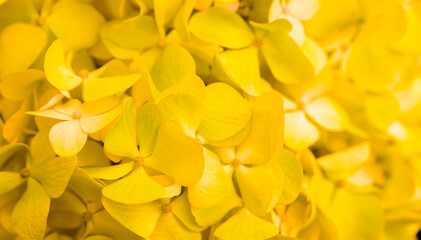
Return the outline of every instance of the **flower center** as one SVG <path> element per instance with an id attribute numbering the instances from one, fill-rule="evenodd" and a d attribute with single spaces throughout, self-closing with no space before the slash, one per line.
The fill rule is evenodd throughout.
<path id="1" fill-rule="evenodd" d="M 285 222 L 289 219 L 288 218 L 286 214 L 284 214 L 280 216 L 280 220 L 283 222 Z"/>
<path id="2" fill-rule="evenodd" d="M 339 49 L 342 53 L 346 53 L 348 50 L 349 49 L 349 45 L 345 43 L 342 43 L 339 48 Z"/>
<path id="3" fill-rule="evenodd" d="M 72 118 L 76 120 L 81 118 L 81 112 L 79 111 L 75 111 L 74 113 L 73 111 Z"/>
<path id="4" fill-rule="evenodd" d="M 86 69 L 81 69 L 83 70 L 79 71 L 78 76 L 79 76 L 84 79 L 85 79 L 89 76 L 90 72 Z"/>
<path id="5" fill-rule="evenodd" d="M 26 178 L 30 176 L 30 171 L 26 168 L 22 168 L 24 169 L 21 169 L 19 173 L 21 174 L 19 175 L 23 178 Z"/>
<path id="6" fill-rule="evenodd" d="M 241 161 L 237 158 L 234 158 L 231 163 L 231 165 L 235 168 L 241 165 Z"/>
<path id="7" fill-rule="evenodd" d="M 162 39 L 157 42 L 157 47 L 162 48 L 165 46 L 165 39 Z"/>
<path id="8" fill-rule="evenodd" d="M 203 145 L 201 144 L 204 144 L 205 141 L 203 137 L 199 136 L 197 136 L 196 139 L 199 143 L 199 144 Z"/>
<path id="9" fill-rule="evenodd" d="M 305 106 L 303 102 L 299 102 L 295 105 L 297 106 L 297 110 L 304 110 Z"/>
<path id="10" fill-rule="evenodd" d="M 260 47 L 263 45 L 263 41 L 264 40 L 260 39 L 257 38 L 254 43 L 255 46 L 259 48 Z"/>
<path id="11" fill-rule="evenodd" d="M 84 222 L 88 222 L 92 220 L 92 214 L 89 212 L 85 212 L 82 214 L 82 218 Z"/>
<path id="12" fill-rule="evenodd" d="M 282 14 L 287 15 L 290 11 L 288 7 L 289 6 L 284 5 L 283 7 L 282 5 L 282 11 L 281 9 L 282 13 Z"/>
<path id="13" fill-rule="evenodd" d="M 142 157 L 138 156 L 137 155 L 134 159 L 134 163 L 135 161 L 136 166 L 143 166 L 144 162 L 144 159 Z"/>
<path id="14" fill-rule="evenodd" d="M 337 188 L 344 188 L 346 184 L 346 181 L 342 180 L 337 180 L 339 181 L 335 181 L 337 182 L 335 183 Z"/>
<path id="15" fill-rule="evenodd" d="M 168 204 L 163 204 L 162 209 L 163 212 L 166 213 L 170 213 L 172 209 L 171 210 L 171 206 L 170 203 L 166 203 Z"/>
<path id="16" fill-rule="evenodd" d="M 45 23 L 45 18 L 40 16 L 36 19 L 36 23 L 40 26 L 44 25 L 46 22 Z"/>

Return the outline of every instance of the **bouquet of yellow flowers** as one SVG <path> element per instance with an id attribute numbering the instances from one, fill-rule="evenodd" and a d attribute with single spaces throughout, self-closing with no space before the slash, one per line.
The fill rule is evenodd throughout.
<path id="1" fill-rule="evenodd" d="M 421 2 L 416 0 L 44 0 L 0 0 L 0 239 L 47 240 L 141 240 L 416 240 L 421 223 Z"/>

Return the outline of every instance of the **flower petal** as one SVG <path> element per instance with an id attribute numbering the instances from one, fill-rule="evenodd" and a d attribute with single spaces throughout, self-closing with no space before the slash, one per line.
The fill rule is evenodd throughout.
<path id="1" fill-rule="evenodd" d="M 198 232 L 202 231 L 206 228 L 205 227 L 198 225 L 191 211 L 191 207 L 187 196 L 187 192 L 182 192 L 184 193 L 180 196 L 174 199 L 171 203 L 171 212 L 186 226 L 189 230 Z"/>
<path id="2" fill-rule="evenodd" d="M 11 218 L 11 223 L 16 234 L 23 239 L 43 239 L 46 229 L 47 217 L 49 212 L 50 204 L 50 199 L 44 190 L 40 183 L 38 183 L 34 178 L 28 178 L 28 186 L 25 192 L 14 208 Z"/>
<path id="3" fill-rule="evenodd" d="M 233 216 L 223 223 L 215 230 L 214 234 L 217 238 L 224 239 L 236 240 L 251 239 L 267 239 L 272 237 L 278 234 L 279 232 L 278 228 L 273 224 L 269 222 L 255 216 L 251 213 L 245 208 L 243 208 Z"/>
<path id="4" fill-rule="evenodd" d="M 103 198 L 102 201 L 104 207 L 108 212 L 111 216 L 124 226 L 138 235 L 144 238 L 148 238 L 152 233 L 158 220 L 162 213 L 162 204 L 158 201 L 154 201 L 146 204 L 130 205 L 123 204 L 112 201 L 106 198 Z"/>
<path id="5" fill-rule="evenodd" d="M 296 150 L 301 150 L 306 148 L 310 146 L 318 140 L 320 136 L 320 132 L 306 117 L 303 111 L 296 111 L 290 112 L 285 114 L 285 137 L 284 135 L 285 144 L 290 148 Z"/>
<path id="6" fill-rule="evenodd" d="M 161 91 L 172 86 L 181 80 L 185 77 L 190 74 L 195 74 L 196 70 L 194 59 L 188 51 L 182 47 L 178 45 L 171 43 L 166 43 L 162 50 L 160 49 L 159 53 L 152 66 L 150 70 L 151 77 L 157 88 Z"/>
<path id="7" fill-rule="evenodd" d="M 214 205 L 208 208 L 203 208 L 203 209 L 192 207 L 192 213 L 199 225 L 204 226 L 209 226 L 216 223 L 222 219 L 228 212 L 236 207 L 242 206 L 242 200 L 238 197 L 233 188 L 228 192 L 228 196 L 221 201 Z"/>
<path id="8" fill-rule="evenodd" d="M 46 45 L 47 41 L 47 34 L 39 27 L 23 23 L 15 23 L 6 27 L 0 34 L 0 78 L 8 74 L 24 70 L 32 65 Z"/>
<path id="9" fill-rule="evenodd" d="M 188 28 L 188 23 L 193 9 L 196 2 L 196 0 L 188 0 L 183 2 L 173 20 L 174 27 L 175 29 L 180 35 L 183 39 L 189 39 L 190 37 L 190 32 Z M 163 2 L 167 3 L 166 1 Z"/>
<path id="10" fill-rule="evenodd" d="M 76 155 L 83 147 L 87 139 L 87 134 L 82 130 L 80 125 L 79 120 L 69 120 L 71 121 L 66 121 L 58 123 L 52 127 L 49 134 L 49 138 L 52 146 L 54 150 L 59 156 L 68 157 Z"/>
<path id="11" fill-rule="evenodd" d="M 99 131 L 106 127 L 109 124 L 118 117 L 121 113 L 121 108 L 122 107 L 118 106 L 113 109 L 105 113 L 99 115 L 87 117 L 82 117 L 80 120 L 80 124 L 82 129 L 87 133 L 94 133 Z"/>
<path id="12" fill-rule="evenodd" d="M 301 191 L 302 187 L 303 177 L 303 171 L 301 163 L 293 153 L 285 149 L 281 153 L 280 159 L 276 161 L 283 173 L 284 177 L 284 189 L 278 203 L 283 204 L 289 204 L 293 202 L 298 196 Z"/>
<path id="13" fill-rule="evenodd" d="M 198 129 L 203 119 L 205 110 L 203 105 L 200 100 L 193 96 L 185 94 L 174 94 L 164 98 L 157 103 L 159 107 L 168 120 L 178 124 L 188 136 L 195 137 Z"/>
<path id="14" fill-rule="evenodd" d="M 338 152 L 321 157 L 317 159 L 317 161 L 321 168 L 326 171 L 330 175 L 339 175 L 343 177 L 347 176 L 349 177 L 359 170 L 362 166 L 369 158 L 371 152 L 371 148 L 369 143 L 364 143 L 357 145 L 340 152 Z"/>
<path id="15" fill-rule="evenodd" d="M 66 63 L 66 52 L 62 40 L 55 40 L 49 47 L 46 53 L 44 63 L 44 69 L 47 80 L 56 88 L 60 90 L 71 90 L 77 86 L 81 83 L 83 79 L 75 74 L 72 69 L 69 68 L 70 63 Z"/>
<path id="16" fill-rule="evenodd" d="M 269 30 L 266 36 L 262 38 L 261 51 L 272 73 L 277 80 L 286 83 L 295 83 L 311 79 L 314 75 L 315 71 L 310 61 L 292 38 L 286 34 L 280 34 L 279 31 L 273 31 Z M 286 21 L 284 20 L 277 20 L 269 24 L 273 24 L 281 25 L 276 23 L 278 21 Z"/>
<path id="17" fill-rule="evenodd" d="M 161 38 L 165 36 L 165 31 L 166 27 L 176 15 L 178 10 L 182 6 L 183 2 L 182 0 L 174 0 L 170 2 L 163 0 L 154 0 L 153 3 L 154 12 L 156 25 L 157 25 L 159 34 Z"/>
<path id="18" fill-rule="evenodd" d="M 76 49 L 91 47 L 97 42 L 100 28 L 105 22 L 105 20 L 101 14 L 92 6 L 88 4 L 78 3 L 71 3 L 63 4 L 59 7 L 54 8 L 50 15 L 46 19 L 46 24 L 54 34 L 57 37 L 64 40 L 71 48 Z"/>
<path id="19" fill-rule="evenodd" d="M 83 97 L 85 101 L 93 101 L 125 91 L 141 78 L 141 73 L 130 73 L 128 68 L 122 61 L 113 59 L 109 62 L 99 69 L 96 70 L 90 73 L 94 77 L 86 79 L 83 83 Z"/>
<path id="20" fill-rule="evenodd" d="M 394 51 L 388 48 L 382 47 L 376 44 L 356 44 L 353 45 L 350 53 L 344 64 L 345 64 L 345 71 L 348 77 L 352 79 L 355 85 L 365 90 L 378 93 L 392 90 L 395 85 L 399 82 L 401 73 L 407 67 L 409 59 L 404 55 Z"/>
<path id="21" fill-rule="evenodd" d="M 43 72 L 39 70 L 35 69 L 27 69 L 20 72 L 14 72 L 16 73 L 6 75 L 2 80 L 0 84 L 0 90 L 2 95 L 9 100 L 16 101 L 22 101 L 32 93 L 35 87 L 39 82 L 45 78 L 45 76 Z"/>
<path id="22" fill-rule="evenodd" d="M 109 96 L 111 97 L 106 97 L 96 101 L 86 102 L 85 101 L 81 107 L 81 113 L 83 117 L 87 117 L 96 115 L 104 113 L 109 111 L 116 107 L 120 102 L 120 98 L 119 98 L 115 96 Z"/>
<path id="23" fill-rule="evenodd" d="M 44 117 L 56 119 L 61 120 L 72 120 L 72 117 L 68 115 L 61 113 L 55 110 L 46 110 L 42 111 L 29 111 L 24 113 L 29 114 L 31 115 Z"/>
<path id="24" fill-rule="evenodd" d="M 41 184 L 49 197 L 53 198 L 57 198 L 64 192 L 66 188 L 70 178 L 76 166 L 77 162 L 77 157 L 55 157 L 57 158 L 43 159 L 33 159 L 31 170 L 31 176 L 38 180 Z"/>
<path id="25" fill-rule="evenodd" d="M 244 20 L 238 15 L 225 9 L 217 7 L 213 7 L 197 13 L 190 18 L 189 28 L 192 33 L 199 38 L 204 41 L 220 45 L 224 47 L 236 49 L 242 48 L 252 44 L 255 39 L 253 32 Z"/>
<path id="26" fill-rule="evenodd" d="M 126 204 L 140 204 L 150 202 L 159 198 L 160 198 L 166 194 L 165 188 L 158 183 L 152 179 L 148 175 L 143 167 L 135 167 L 132 172 L 127 175 L 121 179 L 114 182 L 104 187 L 102 192 L 104 197 L 116 202 Z"/>
<path id="27" fill-rule="evenodd" d="M 185 135 L 178 126 L 168 121 L 163 123 L 159 131 L 155 147 L 151 156 L 145 159 L 145 166 L 155 169 L 171 177 L 175 182 L 184 186 L 191 186 L 198 182 L 202 177 L 204 169 L 204 160 L 202 148 L 198 142 L 194 139 Z"/>
<path id="28" fill-rule="evenodd" d="M 108 23 L 105 32 L 103 29 L 101 34 L 104 39 L 122 48 L 135 50 L 140 52 L 141 51 L 154 46 L 160 41 L 157 28 L 153 18 L 147 15 L 143 15 L 134 18 L 128 19 L 124 21 L 120 22 Z"/>
<path id="29" fill-rule="evenodd" d="M 249 210 L 259 217 L 270 212 L 278 202 L 284 189 L 284 176 L 279 166 L 272 162 L 265 164 L 252 167 L 246 167 L 242 165 L 235 170 L 235 174 L 244 204 L 247 208 Z"/>
<path id="30" fill-rule="evenodd" d="M 143 158 L 151 155 L 156 143 L 157 135 L 158 137 L 158 132 L 162 124 L 165 120 L 165 117 L 161 111 L 156 104 L 152 103 L 146 103 L 139 107 L 137 111 L 136 124 L 136 130 L 138 145 L 139 143 L 140 154 Z"/>
<path id="31" fill-rule="evenodd" d="M 393 122 L 397 121 L 400 116 L 401 112 L 398 99 L 391 93 L 389 94 L 367 94 L 364 105 L 365 105 L 367 115 L 373 125 L 382 130 L 390 126 Z"/>
<path id="32" fill-rule="evenodd" d="M 12 144 L 6 145 L 0 148 L 0 167 L 2 168 L 4 164 L 6 164 L 9 159 L 15 155 L 21 152 L 25 152 L 29 153 L 30 149 L 29 149 L 28 145 L 21 143 L 16 143 Z"/>
<path id="33" fill-rule="evenodd" d="M 205 116 L 198 130 L 199 134 L 210 141 L 221 141 L 233 136 L 238 133 L 248 125 L 252 116 L 252 111 L 249 103 L 244 99 L 241 96 L 235 89 L 224 83 L 214 83 L 206 86 L 206 95 L 204 103 L 206 111 L 205 112 Z"/>
<path id="34" fill-rule="evenodd" d="M 81 109 L 82 104 L 80 100 L 76 99 L 71 99 L 64 104 L 63 104 L 55 106 L 54 109 L 55 110 L 61 113 L 66 114 L 70 116 L 72 116 L 74 112 L 80 111 Z"/>
<path id="35" fill-rule="evenodd" d="M 262 93 L 264 88 L 263 83 L 261 79 L 260 72 L 258 50 L 255 46 L 250 47 L 238 50 L 231 50 L 225 51 L 217 55 L 215 67 L 220 66 L 222 71 L 222 78 L 226 77 L 228 81 L 233 83 L 238 86 L 249 94 L 254 96 L 258 96 Z"/>
<path id="36" fill-rule="evenodd" d="M 163 213 L 160 217 L 156 226 L 152 234 L 150 239 L 163 240 L 167 239 L 182 240 L 198 240 L 202 239 L 200 232 L 195 232 L 191 231 L 187 228 L 176 218 L 174 214 L 167 213 L 167 214 Z"/>
<path id="37" fill-rule="evenodd" d="M 193 207 L 202 209 L 210 207 L 216 204 L 225 198 L 226 198 L 230 191 L 229 183 L 230 179 L 226 174 L 223 168 L 217 155 L 210 151 L 205 148 L 203 148 L 205 163 L 205 168 L 204 173 L 200 181 L 196 184 L 188 188 L 188 197 Z"/>
<path id="38" fill-rule="evenodd" d="M 284 118 L 283 113 L 283 101 L 281 96 L 275 92 L 267 92 L 259 96 L 253 104 L 253 113 L 249 133 L 244 142 L 237 147 L 237 158 L 244 164 L 260 164 L 266 162 L 278 156 L 283 146 L 283 128 L 284 130 L 283 122 Z"/>
<path id="39" fill-rule="evenodd" d="M 82 168 L 93 178 L 112 180 L 122 178 L 133 170 L 135 165 L 133 161 L 128 162 L 110 166 L 102 167 L 88 167 Z"/>
<path id="40" fill-rule="evenodd" d="M 185 94 L 190 95 L 195 97 L 201 102 L 203 101 L 205 97 L 206 91 L 205 85 L 201 78 L 195 74 L 190 74 L 175 84 L 171 87 L 166 89 L 159 94 L 155 100 L 157 102 L 166 97 L 175 94 Z"/>
<path id="41" fill-rule="evenodd" d="M 25 179 L 21 177 L 19 173 L 13 172 L 1 171 L 0 174 L 0 196 L 16 188 L 25 182 Z"/>
<path id="42" fill-rule="evenodd" d="M 325 97 L 321 97 L 312 101 L 305 106 L 305 111 L 312 119 L 323 127 L 329 130 L 334 131 L 340 131 L 345 129 L 348 123 L 348 117 L 344 109 L 337 103 L 333 100 L 329 98 Z"/>
<path id="43" fill-rule="evenodd" d="M 319 8 L 319 1 L 317 0 L 304 0 L 306 1 L 298 0 L 290 0 L 287 5 L 288 9 L 293 16 L 303 21 L 309 20 L 310 19 L 315 15 Z"/>
<path id="44" fill-rule="evenodd" d="M 127 157 L 132 158 L 138 155 L 138 149 L 136 141 L 136 117 L 135 104 L 133 98 L 129 97 L 124 98 L 123 106 L 122 115 L 116 123 L 107 134 L 104 141 L 104 149 L 108 152 L 114 155 Z M 126 144 L 121 144 L 123 142 Z"/>

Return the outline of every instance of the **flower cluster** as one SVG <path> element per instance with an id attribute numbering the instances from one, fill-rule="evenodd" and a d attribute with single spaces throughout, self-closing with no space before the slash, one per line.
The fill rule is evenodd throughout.
<path id="1" fill-rule="evenodd" d="M 78 0 L 0 0 L 0 239 L 57 240 L 77 239 L 96 240 L 201 240 L 261 240 L 265 239 L 352 240 L 414 240 L 421 227 L 421 5 L 417 0 Z"/>

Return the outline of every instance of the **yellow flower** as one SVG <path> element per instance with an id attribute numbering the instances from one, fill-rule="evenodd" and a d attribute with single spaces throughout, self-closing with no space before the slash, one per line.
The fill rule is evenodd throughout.
<path id="1" fill-rule="evenodd" d="M 104 197 L 103 202 L 105 208 L 110 214 L 112 216 L 123 225 L 143 238 L 158 239 L 185 239 L 190 240 L 201 239 L 200 231 L 204 230 L 204 227 L 198 226 L 189 208 L 189 203 L 185 193 L 175 198 L 166 198 L 143 204 L 131 205 L 126 205 L 112 201 Z"/>
<path id="2" fill-rule="evenodd" d="M 27 182 L 27 187 L 24 193 L 15 206 L 10 220 L 14 230 L 22 239 L 43 239 L 46 228 L 46 221 L 50 206 L 50 198 L 57 198 L 64 192 L 68 182 L 75 167 L 77 162 L 77 157 L 56 157 L 51 147 L 48 142 L 48 131 L 41 131 L 33 139 L 30 147 L 24 144 L 14 144 L 6 146 L 0 149 L 2 158 L 1 167 L 10 159 L 17 156 L 24 167 L 19 170 L 19 172 L 5 171 L 0 172 L 1 177 L 0 190 L 2 195 L 12 190 Z"/>
<path id="3" fill-rule="evenodd" d="M 72 59 L 76 52 L 68 52 L 64 44 L 61 40 L 57 40 L 52 43 L 47 52 L 45 58 L 44 68 L 47 80 L 56 88 L 63 91 L 67 91 L 75 89 L 77 86 L 82 85 L 83 97 L 85 101 L 93 101 L 122 92 L 134 84 L 142 75 L 138 73 L 131 73 L 129 68 L 121 61 L 117 60 L 111 60 L 100 68 L 92 71 L 85 69 L 80 69 L 78 73 L 74 73 L 72 66 Z"/>
<path id="4" fill-rule="evenodd" d="M 63 121 L 54 125 L 50 130 L 49 137 L 52 146 L 55 152 L 60 156 L 73 156 L 80 152 L 86 142 L 89 133 L 94 133 L 99 131 L 113 121 L 121 113 L 121 108 L 119 105 L 119 99 L 116 97 L 108 97 L 97 101 L 82 103 L 76 99 L 71 99 L 64 104 L 58 105 L 51 109 L 40 111 L 32 111 L 26 113 L 32 115 L 51 118 L 61 120 Z"/>
<path id="5" fill-rule="evenodd" d="M 198 142 L 192 138 L 187 136 L 174 124 L 167 121 L 155 104 L 151 103 L 144 104 L 136 111 L 133 98 L 128 97 L 124 99 L 123 114 L 106 136 L 104 149 L 111 154 L 128 158 L 129 162 L 109 167 L 101 167 L 85 168 L 92 177 L 104 179 L 120 179 L 104 187 L 103 195 L 113 201 L 126 204 L 137 204 L 146 203 L 160 198 L 176 196 L 180 194 L 180 185 L 191 186 L 198 182 L 203 174 L 204 165 L 203 152 Z M 127 143 L 122 145 L 123 140 Z"/>

